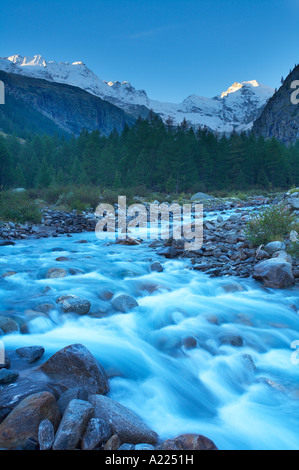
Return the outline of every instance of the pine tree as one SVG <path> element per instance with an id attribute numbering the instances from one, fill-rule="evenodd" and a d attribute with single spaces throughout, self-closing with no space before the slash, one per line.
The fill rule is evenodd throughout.
<path id="1" fill-rule="evenodd" d="M 0 136 L 0 186 L 6 188 L 11 186 L 13 178 L 12 162 L 12 158 L 6 147 L 5 141 L 3 137 Z"/>
<path id="2" fill-rule="evenodd" d="M 45 188 L 49 186 L 51 182 L 52 179 L 51 170 L 49 167 L 45 158 L 43 158 L 43 160 L 37 176 L 37 186 L 40 188 Z"/>

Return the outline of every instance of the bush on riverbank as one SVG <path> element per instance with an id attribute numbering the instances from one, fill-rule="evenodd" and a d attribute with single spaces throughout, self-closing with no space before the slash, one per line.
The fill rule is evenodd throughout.
<path id="1" fill-rule="evenodd" d="M 299 259 L 299 240 L 298 242 L 294 242 L 290 244 L 287 251 L 293 258 L 298 259 Z"/>
<path id="2" fill-rule="evenodd" d="M 253 216 L 247 224 L 245 233 L 247 238 L 254 247 L 265 245 L 270 242 L 279 240 L 282 241 L 288 233 L 290 226 L 294 220 L 294 216 L 290 212 L 284 205 L 280 204 L 281 205 L 274 205 L 265 209 L 263 212 L 257 215 Z"/>
<path id="3" fill-rule="evenodd" d="M 19 193 L 15 193 L 11 191 L 0 192 L 0 220 L 5 222 L 9 221 L 21 223 L 29 222 L 32 223 L 41 223 L 41 211 L 36 201 L 30 199 L 26 192 Z"/>

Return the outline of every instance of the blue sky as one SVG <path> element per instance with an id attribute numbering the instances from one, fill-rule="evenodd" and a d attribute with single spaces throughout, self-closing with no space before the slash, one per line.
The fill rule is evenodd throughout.
<path id="1" fill-rule="evenodd" d="M 234 82 L 255 79 L 266 85 L 274 87 L 279 86 L 281 75 L 286 76 L 295 63 L 299 63 L 299 0 L 104 0 L 64 0 L 38 1 L 0 0 L 0 57 L 17 54 L 30 56 L 41 53 L 47 60 L 66 61 L 71 62 L 81 60 L 103 80 L 129 80 L 137 89 L 145 89 L 151 98 L 167 101 L 179 102 L 192 93 L 212 97 L 226 89 Z"/>

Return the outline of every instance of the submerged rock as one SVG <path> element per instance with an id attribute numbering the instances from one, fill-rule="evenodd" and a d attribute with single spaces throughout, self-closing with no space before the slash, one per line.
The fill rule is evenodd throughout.
<path id="1" fill-rule="evenodd" d="M 2 331 L 6 334 L 17 332 L 19 331 L 19 327 L 17 323 L 12 318 L 3 316 L 0 316 L 0 327 Z"/>
<path id="2" fill-rule="evenodd" d="M 132 297 L 128 295 L 124 294 L 123 294 L 114 298 L 111 303 L 114 309 L 115 309 L 123 313 L 127 313 L 130 310 L 138 306 L 138 302 Z"/>
<path id="3" fill-rule="evenodd" d="M 151 267 L 151 271 L 160 272 L 164 271 L 163 270 L 163 268 L 161 264 L 162 263 L 157 262 L 153 262 L 155 263 L 152 263 Z"/>
<path id="4" fill-rule="evenodd" d="M 46 278 L 49 279 L 58 278 L 62 278 L 66 276 L 67 276 L 67 272 L 65 269 L 59 268 L 51 268 L 47 271 L 46 276 Z"/>
<path id="5" fill-rule="evenodd" d="M 87 299 L 73 298 L 69 298 L 64 300 L 61 303 L 63 312 L 66 313 L 75 313 L 79 315 L 87 315 L 91 307 L 91 303 Z"/>

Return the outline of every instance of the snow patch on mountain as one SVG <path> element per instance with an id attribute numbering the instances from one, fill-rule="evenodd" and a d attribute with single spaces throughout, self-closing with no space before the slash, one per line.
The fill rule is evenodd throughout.
<path id="1" fill-rule="evenodd" d="M 129 82 L 107 81 L 102 80 L 96 75 L 80 60 L 72 63 L 64 62 L 46 61 L 40 54 L 32 57 L 23 57 L 19 55 L 13 55 L 9 57 L 0 58 L 0 70 L 23 75 L 76 86 L 117 106 L 128 112 L 134 107 L 142 106 L 152 110 L 161 116 L 164 121 L 171 118 L 174 124 L 180 124 L 185 118 L 190 125 L 197 127 L 205 126 L 214 131 L 230 133 L 234 130 L 240 131 L 250 129 L 254 120 L 258 117 L 268 101 L 274 93 L 274 89 L 260 84 L 255 80 L 235 83 L 220 95 L 213 98 L 207 98 L 194 94 L 189 96 L 181 103 L 168 103 L 150 99 L 145 90 L 136 90 Z"/>

